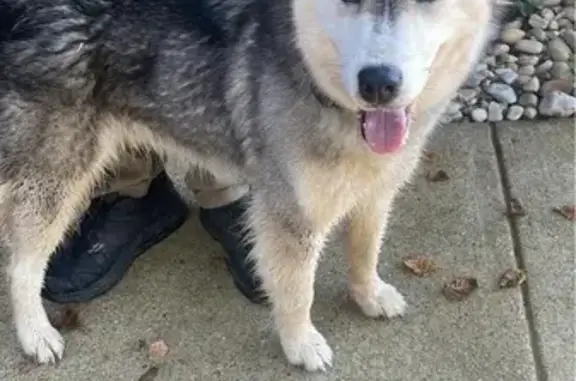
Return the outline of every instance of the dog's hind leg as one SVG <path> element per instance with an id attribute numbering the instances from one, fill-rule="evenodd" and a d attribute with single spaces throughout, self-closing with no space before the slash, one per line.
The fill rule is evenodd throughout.
<path id="1" fill-rule="evenodd" d="M 372 317 L 386 316 L 390 318 L 402 315 L 407 307 L 402 295 L 397 291 L 395 287 L 383 281 L 378 273 L 378 260 L 387 219 L 390 209 L 393 192 L 387 194 L 379 194 L 361 201 L 353 210 L 350 216 L 348 230 L 347 254 L 349 266 L 349 288 L 352 296 L 366 315 Z"/>
<path id="2" fill-rule="evenodd" d="M 250 228 L 254 238 L 254 248 L 250 256 L 256 261 L 256 270 L 262 281 L 262 285 L 272 305 L 272 313 L 281 344 L 288 361 L 294 365 L 300 365 L 309 371 L 325 370 L 326 366 L 331 366 L 332 351 L 323 336 L 312 323 L 310 314 L 314 296 L 314 281 L 318 258 L 326 237 L 325 233 L 316 232 L 300 214 L 296 203 L 290 203 L 285 199 L 281 202 L 269 201 L 278 195 L 263 196 L 255 191 L 248 215 Z"/>
<path id="3" fill-rule="evenodd" d="M 4 243 L 11 255 L 11 260 L 8 270 L 11 298 L 16 329 L 20 342 L 25 353 L 36 358 L 41 363 L 55 362 L 63 356 L 64 342 L 58 331 L 51 326 L 41 300 L 41 291 L 44 275 L 51 253 L 55 250 L 74 221 L 87 206 L 94 181 L 93 176 L 89 171 L 81 175 L 77 172 L 74 180 L 59 178 L 54 173 L 41 175 L 36 178 L 28 177 L 20 181 L 17 185 L 12 184 L 11 199 L 3 206 L 4 232 L 7 236 L 3 237 Z"/>

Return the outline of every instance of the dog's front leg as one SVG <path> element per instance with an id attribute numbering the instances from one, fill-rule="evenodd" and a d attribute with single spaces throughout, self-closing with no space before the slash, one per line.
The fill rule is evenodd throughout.
<path id="1" fill-rule="evenodd" d="M 391 205 L 393 194 L 379 194 L 362 201 L 351 213 L 348 230 L 347 255 L 349 266 L 349 287 L 351 295 L 366 315 L 370 317 L 386 316 L 390 318 L 404 314 L 406 307 L 406 303 L 402 295 L 397 291 L 395 287 L 383 281 L 378 274 L 378 262 L 381 245 Z"/>
<path id="2" fill-rule="evenodd" d="M 331 365 L 332 351 L 324 338 L 313 325 L 310 314 L 314 295 L 314 281 L 318 258 L 324 242 L 325 234 L 315 232 L 300 214 L 297 204 L 291 205 L 285 200 L 281 204 L 264 201 L 264 197 L 256 195 L 249 211 L 250 226 L 254 237 L 254 248 L 251 255 L 256 262 L 256 269 L 262 281 L 262 285 L 267 294 L 271 304 L 273 317 L 283 350 L 290 363 L 303 366 L 308 371 L 324 370 Z"/>

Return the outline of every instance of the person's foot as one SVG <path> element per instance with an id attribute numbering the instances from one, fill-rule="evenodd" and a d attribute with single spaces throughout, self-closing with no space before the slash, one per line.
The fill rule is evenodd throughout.
<path id="1" fill-rule="evenodd" d="M 50 261 L 46 274 L 42 296 L 51 301 L 59 303 L 71 303 L 84 302 L 95 298 L 105 293 L 115 286 L 124 276 L 135 259 L 151 247 L 163 240 L 180 227 L 188 217 L 188 207 L 182 200 L 165 173 L 162 173 L 153 180 L 146 195 L 141 198 L 134 198 L 108 195 L 94 200 L 79 224 L 79 230 L 61 245 Z"/>
<path id="2" fill-rule="evenodd" d="M 254 271 L 254 264 L 246 258 L 253 247 L 244 241 L 242 219 L 246 208 L 244 200 L 239 200 L 235 202 L 222 207 L 210 209 L 200 209 L 199 218 L 201 223 L 204 228 L 215 240 L 219 242 L 226 254 L 226 265 L 234 280 L 235 285 L 244 295 L 247 298 L 254 303 L 261 304 L 267 301 L 265 294 L 261 289 L 261 284 Z"/>

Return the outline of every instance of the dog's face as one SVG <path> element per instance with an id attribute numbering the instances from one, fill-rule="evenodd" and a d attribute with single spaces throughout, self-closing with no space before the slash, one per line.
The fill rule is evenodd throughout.
<path id="1" fill-rule="evenodd" d="M 429 80 L 431 70 L 438 52 L 443 45 L 461 33 L 469 33 L 486 21 L 476 14 L 478 7 L 484 7 L 489 14 L 491 0 L 294 0 L 294 15 L 298 45 L 317 84 L 326 94 L 345 108 L 366 113 L 368 125 L 387 123 L 406 124 L 408 110 L 424 89 Z M 394 144 L 380 141 L 375 136 L 373 143 L 381 146 L 376 151 L 386 151 L 394 148 Z M 387 134 L 400 134 L 398 143 L 407 136 L 404 132 L 389 128 Z M 386 132 L 381 127 L 379 131 L 363 131 L 378 135 Z M 377 115 L 371 110 L 381 110 Z"/>

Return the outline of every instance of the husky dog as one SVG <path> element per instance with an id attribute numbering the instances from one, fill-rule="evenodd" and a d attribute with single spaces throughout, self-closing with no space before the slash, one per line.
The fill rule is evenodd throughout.
<path id="1" fill-rule="evenodd" d="M 251 186 L 251 200 L 246 220 L 254 246 L 252 257 L 270 301 L 276 328 L 287 360 L 310 371 L 325 370 L 332 362 L 332 351 L 320 332 L 314 327 L 310 314 L 317 261 L 330 230 L 345 217 L 348 221 L 349 292 L 366 315 L 394 317 L 404 314 L 407 305 L 401 294 L 378 275 L 377 266 L 381 242 L 393 198 L 416 167 L 424 142 L 484 47 L 494 25 L 495 0 L 0 0 L 0 241 L 11 259 L 8 271 L 15 326 L 24 352 L 45 364 L 62 358 L 65 343 L 59 333 L 49 322 L 40 297 L 48 258 L 87 206 L 93 190 L 126 149 L 143 149 L 188 161 L 211 172 L 214 176 L 244 182 Z"/>

